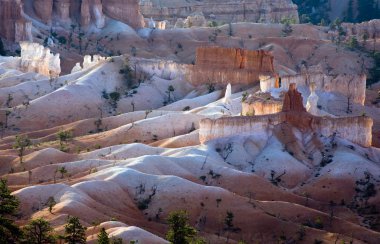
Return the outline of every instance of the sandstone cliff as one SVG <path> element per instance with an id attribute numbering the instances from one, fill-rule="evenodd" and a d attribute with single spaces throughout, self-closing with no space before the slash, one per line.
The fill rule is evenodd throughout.
<path id="1" fill-rule="evenodd" d="M 32 39 L 31 30 L 32 26 L 30 22 L 26 21 L 23 15 L 22 4 L 20 0 L 0 0 L 0 36 L 10 41 L 14 41 L 19 42 L 17 41 L 27 40 L 31 41 Z"/>
<path id="2" fill-rule="evenodd" d="M 197 85 L 211 83 L 215 83 L 227 85 L 228 83 L 235 84 L 249 84 L 259 80 L 259 75 L 274 75 L 274 70 L 273 63 L 274 57 L 269 52 L 261 50 L 257 51 L 247 50 L 236 48 L 206 47 L 199 47 L 196 51 L 196 60 L 195 65 L 190 65 L 186 76 L 190 83 Z"/>
<path id="3" fill-rule="evenodd" d="M 274 126 L 285 122 L 289 122 L 294 126 L 314 131 L 326 137 L 332 136 L 335 134 L 341 138 L 346 139 L 362 146 L 369 147 L 372 145 L 372 131 L 373 121 L 371 118 L 363 116 L 359 117 L 336 118 L 320 117 L 316 117 L 306 113 L 290 113 L 282 112 L 277 114 L 246 117 L 235 117 L 221 118 L 216 120 L 206 119 L 201 120 L 200 125 L 200 142 L 203 143 L 213 139 L 231 136 L 258 133 L 269 133 L 274 127 Z"/>
<path id="4" fill-rule="evenodd" d="M 108 1 L 103 1 L 104 11 L 106 15 L 110 17 L 121 21 L 128 24 L 129 25 L 134 28 L 140 28 L 144 26 L 144 19 L 142 15 L 139 11 L 139 7 L 138 2 L 137 0 L 106 0 Z"/>
<path id="5" fill-rule="evenodd" d="M 77 24 L 84 28 L 92 24 L 99 28 L 103 28 L 105 25 L 105 20 L 106 16 L 120 21 L 129 25 L 134 28 L 140 28 L 144 26 L 144 20 L 139 10 L 139 6 L 137 0 L 111 0 L 107 1 L 95 0 L 84 0 L 80 1 L 72 0 L 32 0 L 32 8 L 25 8 L 26 14 L 37 17 L 44 23 L 49 25 L 56 23 L 68 26 L 70 24 Z"/>
<path id="6" fill-rule="evenodd" d="M 260 94 L 256 94 L 249 98 L 245 101 L 242 102 L 242 114 L 243 116 L 264 115 L 273 114 L 277 113 L 281 111 L 283 106 L 283 102 L 282 99 L 276 99 L 272 97 L 271 97 L 270 93 L 258 93 Z"/>
<path id="7" fill-rule="evenodd" d="M 145 17 L 152 17 L 159 20 L 168 20 L 173 25 L 179 17 L 184 19 L 196 12 L 202 12 L 205 16 L 207 20 L 215 20 L 219 22 L 229 23 L 230 22 L 240 22 L 245 21 L 249 22 L 278 23 L 284 18 L 294 18 L 298 23 L 298 17 L 297 6 L 290 0 L 277 0 L 273 1 L 261 0 L 248 0 L 243 2 L 239 1 L 225 0 L 205 0 L 201 1 L 193 0 L 178 0 L 174 1 L 170 0 L 140 0 L 141 11 Z"/>
<path id="8" fill-rule="evenodd" d="M 354 75 L 342 74 L 334 76 L 321 73 L 311 73 L 307 74 L 303 74 L 286 76 L 281 76 L 281 82 L 280 87 L 286 91 L 291 83 L 295 83 L 297 87 L 302 86 L 309 87 L 312 82 L 314 82 L 317 90 L 328 92 L 332 92 L 341 94 L 351 99 L 352 102 L 364 105 L 365 100 L 366 84 L 366 75 Z M 270 84 L 275 84 L 274 80 L 277 78 L 270 78 L 274 81 Z"/>
<path id="9" fill-rule="evenodd" d="M 301 94 L 298 92 L 294 83 L 292 83 L 289 90 L 285 95 L 282 112 L 274 114 L 257 116 L 252 116 L 226 117 L 214 120 L 208 119 L 201 120 L 200 125 L 200 130 L 199 135 L 201 143 L 214 139 L 237 135 L 248 134 L 264 134 L 267 136 L 273 132 L 274 128 L 278 125 L 285 123 L 297 128 L 303 133 L 310 134 L 316 133 L 325 137 L 336 136 L 350 141 L 365 147 L 370 147 L 372 144 L 372 132 L 373 120 L 365 116 L 340 118 L 320 117 L 314 116 L 306 112 L 303 106 Z"/>

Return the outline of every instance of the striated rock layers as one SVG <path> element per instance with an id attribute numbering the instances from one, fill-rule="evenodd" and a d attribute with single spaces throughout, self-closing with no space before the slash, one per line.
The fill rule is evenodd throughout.
<path id="1" fill-rule="evenodd" d="M 179 0 L 175 1 L 169 0 L 140 0 L 140 7 L 142 12 L 145 17 L 152 17 L 158 20 L 168 20 L 173 25 L 179 17 L 184 19 L 196 12 L 202 12 L 207 20 L 214 20 L 227 23 L 232 22 L 240 22 L 245 21 L 249 22 L 276 23 L 280 22 L 284 18 L 292 18 L 299 22 L 297 5 L 293 4 L 291 0 L 274 0 L 270 1 L 264 0 L 248 0 L 244 1 L 222 0 L 205 0 L 201 1 L 197 0 Z"/>
<path id="2" fill-rule="evenodd" d="M 242 102 L 242 115 L 244 116 L 263 115 L 274 114 L 282 111 L 283 103 L 282 99 L 277 99 L 272 97 L 270 93 L 260 93 L 254 95 L 250 97 L 245 101 Z"/>
<path id="3" fill-rule="evenodd" d="M 352 36 L 357 36 L 358 40 L 362 40 L 364 36 L 367 36 L 367 39 L 370 40 L 374 38 L 379 38 L 380 34 L 380 19 L 375 19 L 367 22 L 357 23 L 342 23 L 343 28 L 347 34 L 346 35 L 348 38 Z"/>
<path id="4" fill-rule="evenodd" d="M 106 0 L 108 1 L 103 1 L 103 6 L 105 14 L 110 17 L 126 23 L 132 27 L 136 29 L 139 28 L 144 27 L 144 19 L 142 15 L 139 10 L 139 7 L 138 0 Z"/>
<path id="5" fill-rule="evenodd" d="M 308 74 L 304 74 L 285 76 L 281 76 L 281 82 L 280 87 L 285 90 L 289 87 L 291 83 L 295 83 L 297 87 L 302 86 L 309 87 L 311 83 L 315 82 L 315 89 L 320 90 L 326 92 L 332 92 L 341 94 L 351 99 L 355 103 L 359 104 L 364 105 L 365 100 L 366 84 L 366 74 L 358 75 L 343 74 L 332 76 L 334 75 L 328 75 L 321 73 L 310 73 Z M 276 77 L 272 77 L 272 82 L 269 82 L 274 88 L 276 83 Z"/>
<path id="6" fill-rule="evenodd" d="M 31 11 L 43 22 L 46 24 L 58 23 L 63 24 L 78 24 L 82 27 L 86 27 L 93 24 L 98 28 L 103 28 L 105 25 L 105 16 L 124 22 L 134 28 L 140 28 L 144 26 L 144 20 L 139 10 L 139 6 L 137 0 L 109 0 L 105 1 L 99 0 L 84 0 L 80 1 L 74 0 L 32 0 L 33 9 L 26 8 L 26 14 L 32 15 Z"/>
<path id="7" fill-rule="evenodd" d="M 60 61 L 59 53 L 55 55 L 51 53 L 49 48 L 46 48 L 41 45 L 37 43 L 22 42 L 20 43 L 21 49 L 21 58 L 20 67 L 22 71 L 27 72 L 32 72 L 39 73 L 46 76 L 51 77 L 58 77 L 61 72 Z"/>
<path id="8" fill-rule="evenodd" d="M 21 41 L 26 40 L 32 41 L 32 36 L 31 32 L 32 26 L 31 22 L 26 21 L 23 15 L 22 4 L 20 0 L 0 0 L 0 36 L 8 40 L 17 42 Z"/>
<path id="9" fill-rule="evenodd" d="M 284 102 L 283 111 L 279 113 L 268 115 L 244 117 L 243 116 L 235 117 L 224 117 L 216 120 L 206 119 L 201 120 L 200 125 L 200 142 L 203 143 L 213 139 L 237 135 L 268 132 L 273 130 L 275 126 L 283 123 L 287 123 L 299 129 L 305 133 L 310 132 L 315 132 L 326 137 L 336 135 L 341 138 L 343 138 L 365 147 L 370 147 L 372 143 L 372 132 L 373 120 L 367 116 L 341 118 L 319 117 L 314 116 L 306 112 L 302 105 L 302 97 L 293 86 L 286 95 Z"/>
<path id="10" fill-rule="evenodd" d="M 274 76 L 274 70 L 273 63 L 274 57 L 269 52 L 261 50 L 255 51 L 236 48 L 206 47 L 199 47 L 196 51 L 196 60 L 195 65 L 189 65 L 186 77 L 191 84 L 198 85 L 212 83 L 227 85 L 228 83 L 235 84 L 249 84 L 259 81 L 259 76 L 264 75 Z"/>

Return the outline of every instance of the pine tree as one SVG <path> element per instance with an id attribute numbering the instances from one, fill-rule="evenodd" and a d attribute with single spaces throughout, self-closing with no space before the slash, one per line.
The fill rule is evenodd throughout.
<path id="1" fill-rule="evenodd" d="M 99 234 L 98 233 L 98 238 L 97 243 L 100 244 L 109 244 L 110 242 L 107 232 L 106 233 L 105 228 L 101 228 L 101 230 Z"/>
<path id="2" fill-rule="evenodd" d="M 20 163 L 23 163 L 23 158 L 25 149 L 30 146 L 32 145 L 32 143 L 30 139 L 26 136 L 22 135 L 17 135 L 16 138 L 15 144 L 13 146 L 14 149 L 18 149 L 18 154 L 20 161 Z"/>
<path id="3" fill-rule="evenodd" d="M 54 243 L 55 239 L 55 238 L 52 232 L 53 230 L 49 222 L 48 222 L 42 218 L 38 218 L 38 219 L 33 220 L 27 225 L 23 228 L 25 241 L 29 244 L 43 244 Z"/>
<path id="4" fill-rule="evenodd" d="M 186 211 L 181 210 L 179 211 L 171 212 L 167 220 L 169 225 L 169 230 L 166 237 L 172 244 L 187 244 L 192 242 L 190 241 L 196 237 L 197 231 L 192 227 L 188 224 L 189 219 L 188 215 Z"/>
<path id="5" fill-rule="evenodd" d="M 11 195 L 11 193 L 7 186 L 7 181 L 3 179 L 0 179 L 0 243 L 15 243 L 18 238 L 20 237 L 21 233 L 20 229 L 16 226 L 11 218 L 16 212 L 19 205 L 19 201 L 15 196 Z"/>
<path id="6" fill-rule="evenodd" d="M 86 234 L 85 236 L 86 227 L 85 227 L 81 225 L 78 217 L 69 216 L 67 220 L 67 223 L 65 227 L 65 240 L 66 240 L 68 244 L 82 244 L 86 243 Z"/>

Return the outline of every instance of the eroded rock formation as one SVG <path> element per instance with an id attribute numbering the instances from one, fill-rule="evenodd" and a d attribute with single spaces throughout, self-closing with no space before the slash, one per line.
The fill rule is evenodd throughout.
<path id="1" fill-rule="evenodd" d="M 302 96 L 296 89 L 295 84 L 292 84 L 284 99 L 283 111 L 279 113 L 259 116 L 254 116 L 224 117 L 216 120 L 206 119 L 201 120 L 200 125 L 200 139 L 201 143 L 214 139 L 237 135 L 256 133 L 268 133 L 273 130 L 275 126 L 283 123 L 287 123 L 305 133 L 309 132 L 318 133 L 323 136 L 327 137 L 335 135 L 365 147 L 370 147 L 372 143 L 372 131 L 373 121 L 371 118 L 364 116 L 340 118 L 320 117 L 314 116 L 306 112 L 302 104 Z"/>
<path id="2" fill-rule="evenodd" d="M 306 109 L 310 114 L 315 115 L 319 115 L 318 102 L 319 98 L 315 92 L 316 87 L 314 82 L 313 81 L 310 85 L 310 93 L 311 93 L 307 100 Z"/>
<path id="3" fill-rule="evenodd" d="M 78 24 L 84 28 L 92 24 L 93 24 L 98 28 L 103 28 L 105 25 L 105 17 L 107 16 L 125 23 L 134 28 L 140 28 L 144 26 L 144 20 L 139 10 L 139 6 L 137 0 L 110 0 L 106 1 L 96 0 L 84 0 L 80 1 L 72 0 L 32 0 L 33 9 L 26 8 L 26 13 L 33 16 L 33 12 L 43 23 L 51 25 L 53 21 L 63 25 Z"/>
<path id="4" fill-rule="evenodd" d="M 41 45 L 37 43 L 22 42 L 20 43 L 21 49 L 21 58 L 20 67 L 22 71 L 27 72 L 32 72 L 39 73 L 46 76 L 51 77 L 58 77 L 61 72 L 60 61 L 60 55 L 55 53 L 55 55 L 51 53 L 49 48 L 46 48 Z"/>
<path id="5" fill-rule="evenodd" d="M 281 76 L 281 83 L 280 87 L 286 91 L 291 83 L 295 83 L 298 87 L 302 86 L 307 87 L 314 81 L 316 90 L 320 90 L 326 92 L 332 92 L 341 94 L 348 98 L 355 103 L 364 105 L 365 100 L 366 82 L 366 74 L 358 75 L 343 74 L 334 76 L 321 73 L 310 73 L 308 74 L 304 74 L 285 76 Z M 274 85 L 276 77 L 272 77 L 272 82 Z"/>
<path id="6" fill-rule="evenodd" d="M 379 19 L 375 19 L 367 22 L 357 23 L 342 23 L 342 26 L 346 32 L 348 37 L 353 36 L 357 36 L 358 40 L 362 40 L 364 36 L 367 36 L 367 39 L 370 40 L 373 38 L 379 38 L 380 34 L 380 21 Z"/>
<path id="7" fill-rule="evenodd" d="M 20 0 L 0 0 L 0 36 L 8 40 L 17 42 L 25 40 L 32 41 L 32 37 L 31 32 L 32 26 L 31 22 L 26 21 L 24 17 L 23 18 L 23 13 L 22 4 Z"/>
<path id="8" fill-rule="evenodd" d="M 245 116 L 262 115 L 273 114 L 277 113 L 281 111 L 283 106 L 283 102 L 282 99 L 277 99 L 272 97 L 270 93 L 260 93 L 254 95 L 250 97 L 245 101 L 242 102 L 242 115 Z"/>
<path id="9" fill-rule="evenodd" d="M 178 18 L 186 19 L 187 17 L 196 12 L 202 12 L 207 20 L 215 20 L 221 22 L 239 22 L 244 21 L 251 22 L 278 23 L 284 18 L 293 18 L 298 22 L 299 18 L 298 17 L 297 6 L 290 0 L 277 0 L 273 1 L 255 0 L 242 1 L 222 0 L 206 0 L 202 1 L 192 0 L 180 0 L 176 1 L 168 0 L 140 0 L 141 11 L 145 17 L 152 17 L 159 20 L 168 20 L 173 26 Z"/>
<path id="10" fill-rule="evenodd" d="M 203 13 L 193 13 L 193 14 L 187 17 L 186 19 L 178 18 L 176 22 L 174 27 L 177 28 L 182 28 L 201 27 L 206 27 L 208 23 L 205 17 L 204 17 Z"/>
<path id="11" fill-rule="evenodd" d="M 303 99 L 301 93 L 297 91 L 295 83 L 291 83 L 289 86 L 289 90 L 288 91 L 285 95 L 283 105 L 282 111 L 285 112 L 291 112 L 289 111 L 296 112 L 305 112 L 306 110 L 303 105 Z"/>
<path id="12" fill-rule="evenodd" d="M 138 0 L 106 0 L 108 1 L 103 1 L 103 3 L 104 13 L 108 16 L 114 19 L 116 19 L 125 23 L 136 29 L 144 26 L 144 20 L 142 15 L 139 10 L 139 7 Z"/>
<path id="13" fill-rule="evenodd" d="M 195 65 L 190 65 L 186 75 L 188 80 L 193 84 L 198 85 L 200 84 L 215 83 L 226 85 L 229 83 L 234 84 L 250 84 L 259 80 L 259 75 L 267 75 L 272 76 L 274 72 L 273 62 L 274 58 L 269 52 L 261 50 L 255 51 L 236 48 L 206 47 L 199 47 L 196 51 L 196 60 Z"/>

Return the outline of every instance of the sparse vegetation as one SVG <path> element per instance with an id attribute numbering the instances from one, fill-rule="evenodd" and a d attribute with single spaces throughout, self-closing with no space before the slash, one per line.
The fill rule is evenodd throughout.
<path id="1" fill-rule="evenodd" d="M 3 179 L 0 179 L 0 237 L 0 243 L 16 243 L 21 235 L 21 231 L 14 222 L 13 217 L 15 215 L 19 205 L 19 201 L 15 196 L 11 195 L 11 191 L 9 189 L 7 185 L 7 181 Z"/>
<path id="2" fill-rule="evenodd" d="M 105 232 L 105 228 L 101 228 L 101 229 L 97 237 L 98 237 L 97 242 L 99 244 L 109 244 L 110 242 L 110 240 L 106 231 Z"/>
<path id="3" fill-rule="evenodd" d="M 64 237 L 67 243 L 70 244 L 85 244 L 86 242 L 86 234 L 85 236 L 86 227 L 82 226 L 80 222 L 78 217 L 68 216 L 67 220 L 67 224 L 65 226 L 65 233 Z"/>
<path id="4" fill-rule="evenodd" d="M 167 221 L 169 226 L 169 231 L 168 231 L 166 236 L 167 240 L 171 242 L 173 244 L 189 244 L 193 243 L 200 244 L 206 244 L 206 242 L 202 239 L 197 237 L 197 233 L 196 229 L 190 226 L 188 222 L 189 222 L 189 218 L 187 212 L 182 210 L 178 210 L 180 211 L 175 211 L 169 214 Z"/>
<path id="5" fill-rule="evenodd" d="M 23 163 L 23 159 L 24 153 L 26 148 L 32 145 L 32 143 L 30 139 L 27 136 L 23 135 L 17 135 L 16 138 L 15 142 L 13 146 L 13 148 L 18 150 L 18 154 L 20 163 L 21 165 Z"/>
<path id="6" fill-rule="evenodd" d="M 53 228 L 51 226 L 49 222 L 42 218 L 38 218 L 38 219 L 31 220 L 23 229 L 25 243 L 32 244 L 40 244 L 55 243 L 55 236 L 53 232 Z"/>
<path id="7" fill-rule="evenodd" d="M 60 146 L 60 150 L 64 152 L 67 152 L 68 150 L 67 145 L 69 140 L 70 141 L 73 137 L 73 132 L 70 130 L 61 130 L 56 134 L 56 138 L 59 140 Z"/>

